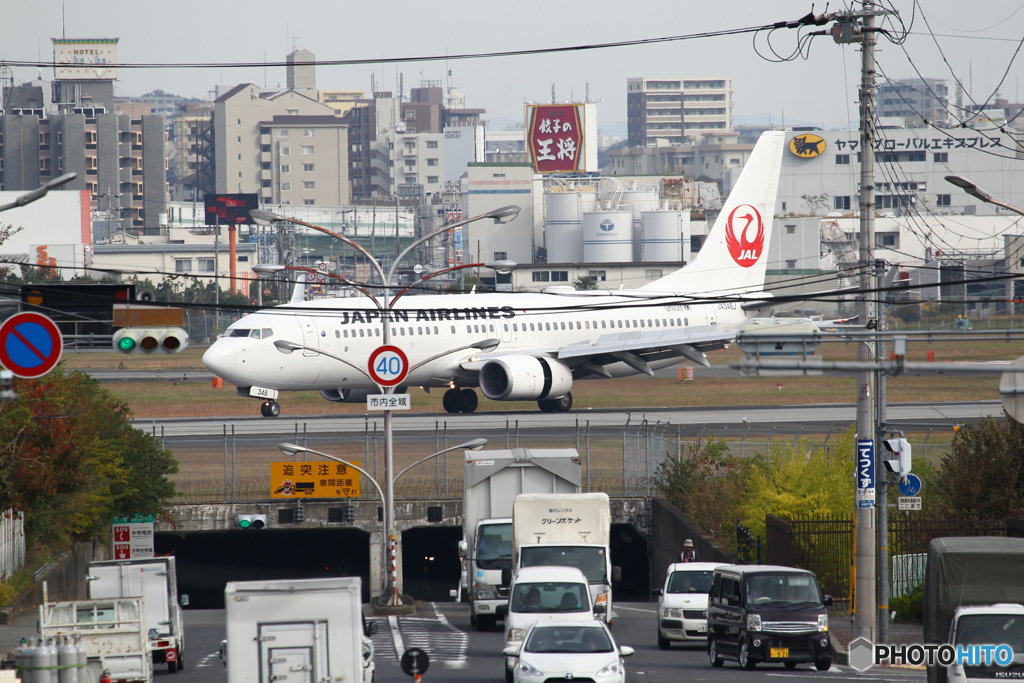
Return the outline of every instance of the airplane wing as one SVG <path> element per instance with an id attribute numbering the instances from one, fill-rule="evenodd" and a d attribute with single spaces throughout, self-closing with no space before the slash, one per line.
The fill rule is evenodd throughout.
<path id="1" fill-rule="evenodd" d="M 639 372 L 654 375 L 649 362 L 668 359 L 689 360 L 708 368 L 709 364 L 704 356 L 705 352 L 723 348 L 735 339 L 736 330 L 722 331 L 711 325 L 685 328 L 642 331 L 630 331 L 603 335 L 593 342 L 582 342 L 562 347 L 527 350 L 516 352 L 526 355 L 553 357 L 563 361 L 573 369 L 573 373 L 577 378 L 590 374 L 611 377 L 603 366 L 619 362 L 625 363 Z M 464 371 L 477 371 L 491 358 L 504 355 L 499 348 L 491 353 L 477 356 L 478 360 L 468 360 L 460 364 Z"/>

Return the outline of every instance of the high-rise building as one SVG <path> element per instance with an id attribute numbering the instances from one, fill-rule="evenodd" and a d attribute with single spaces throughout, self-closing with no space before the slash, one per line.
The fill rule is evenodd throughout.
<path id="1" fill-rule="evenodd" d="M 0 120 L 0 190 L 31 191 L 51 179 L 73 171 L 79 176 L 62 189 L 90 191 L 93 210 L 114 213 L 123 231 L 136 234 L 159 234 L 167 200 L 164 117 L 157 115 L 131 116 L 117 113 L 113 92 L 117 71 L 116 39 L 54 39 L 55 79 L 51 82 L 39 80 L 9 88 L 2 99 L 9 104 Z"/>
<path id="2" fill-rule="evenodd" d="M 285 90 L 265 96 L 257 85 L 249 83 L 240 85 L 218 97 L 214 104 L 213 127 L 216 193 L 256 193 L 262 203 L 343 205 L 349 203 L 350 193 L 348 178 L 347 127 L 330 106 L 319 102 L 304 91 Z"/>
<path id="3" fill-rule="evenodd" d="M 945 123 L 957 116 L 949 99 L 950 89 L 947 79 L 925 79 L 907 79 L 885 82 L 880 85 L 878 99 L 878 115 L 883 118 L 902 118 L 906 126 L 914 128 L 926 126 L 925 121 L 932 123 Z"/>
<path id="4" fill-rule="evenodd" d="M 732 109 L 732 77 L 718 77 L 714 78 L 629 78 L 627 84 L 628 145 L 632 147 L 653 146 L 658 139 L 666 140 L 668 145 L 680 145 L 702 141 L 720 143 L 732 141 L 718 138 L 729 137 L 732 133 L 733 116 Z"/>
<path id="5" fill-rule="evenodd" d="M 350 180 L 354 199 L 365 200 L 375 197 L 411 193 L 410 187 L 399 191 L 399 185 L 420 185 L 423 193 L 435 194 L 442 189 L 445 181 L 443 145 L 439 144 L 446 129 L 459 128 L 475 129 L 480 126 L 484 109 L 465 108 L 465 96 L 450 88 L 445 92 L 440 81 L 422 81 L 420 87 L 410 89 L 409 102 L 397 98 L 389 91 L 375 92 L 373 98 L 359 103 L 344 114 L 344 121 L 349 127 Z M 480 135 L 473 131 L 474 141 Z M 407 143 L 414 143 L 411 151 Z"/>

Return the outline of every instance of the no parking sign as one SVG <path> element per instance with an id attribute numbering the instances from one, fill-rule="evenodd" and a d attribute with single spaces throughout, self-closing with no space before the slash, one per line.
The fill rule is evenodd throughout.
<path id="1" fill-rule="evenodd" d="M 61 359 L 63 343 L 59 328 L 49 317 L 35 312 L 23 312 L 10 317 L 0 325 L 0 364 L 16 376 L 24 378 L 38 378 L 50 372 Z"/>

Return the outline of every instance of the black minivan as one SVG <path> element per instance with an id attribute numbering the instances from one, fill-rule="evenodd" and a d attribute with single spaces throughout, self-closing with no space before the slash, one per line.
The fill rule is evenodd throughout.
<path id="1" fill-rule="evenodd" d="M 812 572 L 789 567 L 765 565 L 727 565 L 715 568 L 708 606 L 708 654 L 712 666 L 721 667 L 726 659 L 736 659 L 744 669 L 753 669 L 757 663 L 783 663 L 788 670 L 800 663 L 813 663 L 819 671 L 829 670 L 832 660 L 826 608 L 832 603 L 831 596 L 822 596 L 815 576 Z"/>

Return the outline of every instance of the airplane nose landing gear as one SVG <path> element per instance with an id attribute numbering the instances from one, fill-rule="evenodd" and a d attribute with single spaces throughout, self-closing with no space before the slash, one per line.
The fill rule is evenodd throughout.
<path id="1" fill-rule="evenodd" d="M 270 400 L 262 403 L 260 410 L 263 417 L 276 417 L 280 415 L 281 411 L 280 405 L 276 401 Z"/>

